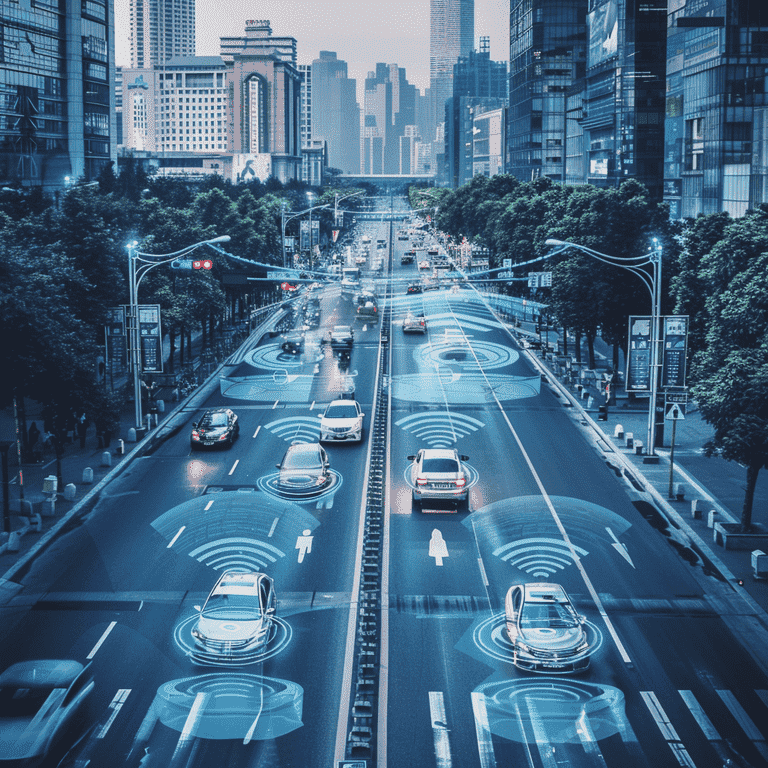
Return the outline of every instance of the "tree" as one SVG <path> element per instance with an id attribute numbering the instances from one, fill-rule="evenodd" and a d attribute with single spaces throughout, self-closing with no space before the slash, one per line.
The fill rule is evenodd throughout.
<path id="1" fill-rule="evenodd" d="M 706 297 L 704 346 L 694 355 L 691 369 L 692 391 L 705 420 L 714 427 L 714 436 L 705 446 L 706 455 L 720 455 L 727 460 L 738 461 L 746 467 L 747 481 L 741 516 L 741 529 L 747 531 L 751 529 L 753 496 L 759 472 L 768 464 L 768 210 L 759 209 L 726 226 L 722 238 L 700 259 L 697 274 Z"/>

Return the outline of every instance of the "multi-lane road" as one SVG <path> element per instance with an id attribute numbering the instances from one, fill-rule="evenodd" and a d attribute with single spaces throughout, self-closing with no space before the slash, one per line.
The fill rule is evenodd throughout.
<path id="1" fill-rule="evenodd" d="M 225 366 L 220 379 L 180 410 L 153 449 L 130 463 L 16 578 L 22 588 L 0 610 L 2 666 L 28 659 L 63 658 L 89 663 L 96 686 L 87 703 L 78 740 L 57 750 L 49 764 L 104 766 L 334 766 L 346 756 L 358 592 L 373 418 L 381 387 L 386 387 L 386 458 L 377 637 L 372 639 L 376 680 L 371 752 L 379 766 L 545 766 L 681 766 L 768 766 L 768 648 L 756 646 L 752 611 L 626 478 L 618 476 L 571 408 L 548 386 L 477 292 L 467 287 L 406 294 L 407 284 L 418 279 L 418 264 L 400 266 L 401 251 L 409 247 L 387 223 L 366 224 L 374 240 L 386 236 L 385 270 L 375 274 L 389 342 L 382 347 L 382 324 L 355 319 L 355 305 L 334 284 L 321 290 L 321 327 L 309 331 L 301 355 L 282 353 L 279 335 L 251 339 Z M 514 667 L 504 625 L 504 596 L 512 583 L 550 581 L 562 584 L 587 622 L 592 665 L 580 675 L 532 674 Z M 209 666 L 194 662 L 192 630 L 199 606 L 224 568 L 258 568 L 273 577 L 278 595 L 276 630 L 266 649 Z M 322 407 L 341 393 L 351 378 L 366 417 L 363 443 L 328 445 L 333 481 L 322 491 L 288 497 L 276 490 L 276 464 L 292 441 L 317 441 Z M 413 511 L 407 457 L 423 447 L 456 447 L 469 457 L 469 510 Z M 225 405 L 238 412 L 241 436 L 230 450 L 190 453 L 190 425 L 204 408 Z M 348 362 L 322 341 L 334 324 L 354 324 L 355 340 Z M 403 335 L 400 324 L 407 311 L 424 309 L 428 333 Z M 390 373 L 379 376 L 382 358 Z"/>

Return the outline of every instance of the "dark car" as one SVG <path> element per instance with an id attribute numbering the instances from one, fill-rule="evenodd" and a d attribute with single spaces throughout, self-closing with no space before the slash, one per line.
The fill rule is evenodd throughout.
<path id="1" fill-rule="evenodd" d="M 239 433 L 239 424 L 237 415 L 230 408 L 219 408 L 206 411 L 198 421 L 192 425 L 191 441 L 191 449 L 220 446 L 231 447 Z"/>
<path id="2" fill-rule="evenodd" d="M 323 488 L 330 481 L 329 460 L 325 450 L 317 443 L 294 443 L 287 450 L 280 463 L 276 465 L 279 471 L 278 486 L 282 491 L 309 491 Z"/>
<path id="3" fill-rule="evenodd" d="M 62 737 L 94 687 L 89 668 L 74 660 L 47 660 L 20 661 L 7 669 L 0 675 L 0 766 L 7 761 L 16 765 L 27 764 L 34 760 L 37 765 Z"/>
<path id="4" fill-rule="evenodd" d="M 411 284 L 407 287 L 406 294 L 419 294 L 423 292 L 422 284 Z"/>
<path id="5" fill-rule="evenodd" d="M 303 332 L 298 330 L 287 333 L 281 345 L 281 349 L 285 352 L 293 354 L 300 354 L 304 348 L 305 337 Z"/>

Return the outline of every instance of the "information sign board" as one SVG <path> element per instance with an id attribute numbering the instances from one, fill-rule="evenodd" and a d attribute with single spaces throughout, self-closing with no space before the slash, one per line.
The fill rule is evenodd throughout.
<path id="1" fill-rule="evenodd" d="M 664 316 L 663 321 L 663 350 L 661 387 L 666 388 L 671 387 L 680 388 L 685 386 L 688 325 L 688 316 Z"/>
<path id="2" fill-rule="evenodd" d="M 629 316 L 629 335 L 626 378 L 626 391 L 650 391 L 651 331 L 651 316 Z"/>
<path id="3" fill-rule="evenodd" d="M 160 315 L 160 305 L 139 305 L 138 317 L 140 338 L 141 368 L 144 373 L 159 373 L 163 371 L 162 348 L 162 335 Z"/>

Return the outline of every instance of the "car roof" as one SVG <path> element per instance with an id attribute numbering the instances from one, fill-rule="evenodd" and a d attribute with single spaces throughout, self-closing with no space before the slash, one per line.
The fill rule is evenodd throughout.
<path id="1" fill-rule="evenodd" d="M 5 687 L 36 688 L 41 687 L 67 687 L 84 668 L 81 663 L 73 660 L 52 660 L 34 660 L 19 662 L 6 669 L 0 676 L 0 688 Z"/>
<path id="2" fill-rule="evenodd" d="M 313 443 L 297 442 L 290 445 L 286 453 L 319 453 L 321 447 L 319 443 Z"/>
<path id="3" fill-rule="evenodd" d="M 456 458 L 457 453 L 455 449 L 443 449 L 429 448 L 427 449 L 422 449 L 423 458 Z"/>
<path id="4" fill-rule="evenodd" d="M 527 602 L 538 602 L 542 603 L 561 602 L 569 602 L 568 596 L 562 586 L 556 584 L 541 582 L 543 583 L 528 583 L 523 585 L 525 593 L 525 598 Z"/>
<path id="5" fill-rule="evenodd" d="M 212 591 L 212 595 L 230 594 L 245 595 L 249 595 L 256 594 L 259 586 L 260 582 L 267 578 L 266 574 L 255 572 L 249 572 L 227 571 L 222 575 Z"/>
<path id="6" fill-rule="evenodd" d="M 338 405 L 345 405 L 353 404 L 358 405 L 357 402 L 352 400 L 339 398 L 330 402 L 327 407 Z"/>

